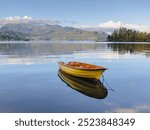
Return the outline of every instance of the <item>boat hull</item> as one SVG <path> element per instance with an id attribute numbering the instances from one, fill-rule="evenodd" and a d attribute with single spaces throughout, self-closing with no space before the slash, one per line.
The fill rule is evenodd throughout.
<path id="1" fill-rule="evenodd" d="M 66 66 L 61 63 L 58 63 L 60 70 L 64 71 L 66 73 L 74 76 L 86 78 L 90 78 L 98 80 L 101 76 L 102 74 L 106 69 L 98 69 L 94 70 L 96 69 L 92 70 L 93 69 L 89 70 L 83 69 L 78 69 L 71 67 Z"/>

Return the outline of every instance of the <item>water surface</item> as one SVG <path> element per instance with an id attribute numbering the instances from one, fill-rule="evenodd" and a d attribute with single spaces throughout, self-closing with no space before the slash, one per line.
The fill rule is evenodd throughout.
<path id="1" fill-rule="evenodd" d="M 150 112 L 150 43 L 97 43 L 83 42 L 85 43 L 75 42 L 36 42 L 32 43 L 28 42 L 7 42 L 3 43 L 0 43 L 0 112 L 103 112 Z M 79 81 L 79 79 L 70 78 L 65 75 L 60 75 L 67 80 L 66 82 L 59 76 L 59 70 L 57 65 L 57 61 L 62 61 L 66 62 L 71 61 L 78 61 L 90 63 L 107 67 L 109 69 L 104 74 L 104 81 L 102 77 L 97 83 L 89 83 L 85 81 Z M 74 84 L 72 87 L 68 82 L 68 80 Z"/>

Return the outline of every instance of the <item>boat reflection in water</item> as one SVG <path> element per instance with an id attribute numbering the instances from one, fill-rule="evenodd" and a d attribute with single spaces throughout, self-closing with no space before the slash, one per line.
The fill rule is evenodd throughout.
<path id="1" fill-rule="evenodd" d="M 64 82 L 73 89 L 78 91 L 87 96 L 99 99 L 103 99 L 108 95 L 108 91 L 107 90 L 104 86 L 102 82 L 100 80 L 96 81 L 98 80 L 92 80 L 85 78 L 81 78 L 70 75 L 60 70 L 58 71 L 58 75 L 63 82 Z"/>

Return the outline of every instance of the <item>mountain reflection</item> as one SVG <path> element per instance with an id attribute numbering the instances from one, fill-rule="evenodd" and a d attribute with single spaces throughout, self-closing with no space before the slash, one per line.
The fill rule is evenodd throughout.
<path id="1" fill-rule="evenodd" d="M 141 43 L 136 44 L 128 43 L 129 44 L 121 43 L 85 43 L 78 43 L 66 42 L 61 43 L 53 42 L 36 42 L 25 42 L 27 43 L 21 42 L 16 42 L 16 43 L 9 42 L 7 43 L 0 43 L 0 64 L 28 64 L 39 63 L 48 62 L 62 58 L 88 58 L 109 59 L 117 59 L 126 57 L 125 53 L 126 54 L 130 54 L 127 56 L 132 58 L 133 55 L 142 56 L 146 56 L 144 57 L 150 58 L 150 44 L 145 44 Z"/>
<path id="2" fill-rule="evenodd" d="M 58 71 L 58 75 L 62 81 L 66 83 L 67 85 L 73 89 L 78 91 L 83 94 L 87 96 L 99 99 L 103 99 L 106 98 L 107 94 L 108 96 L 108 92 L 107 90 L 104 86 L 102 82 L 98 80 L 98 81 L 86 79 L 84 78 L 80 78 L 73 76 L 70 75 L 60 70 Z"/>
<path id="3" fill-rule="evenodd" d="M 100 50 L 105 48 L 106 49 L 107 49 L 107 45 L 105 44 L 100 45 L 91 43 L 86 44 L 78 43 L 66 43 L 48 42 L 25 42 L 27 43 L 22 42 L 18 43 L 20 42 L 14 43 L 16 42 L 9 42 L 7 43 L 0 43 L 0 64 L 28 64 L 39 63 L 48 62 L 61 58 L 73 56 L 73 54 L 80 52 L 84 52 L 89 50 L 93 51 L 96 49 Z"/>

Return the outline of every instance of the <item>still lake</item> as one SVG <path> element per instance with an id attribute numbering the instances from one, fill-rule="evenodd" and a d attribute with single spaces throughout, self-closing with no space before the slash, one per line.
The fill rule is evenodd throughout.
<path id="1" fill-rule="evenodd" d="M 106 43 L 84 42 L 1 42 L 0 45 L 0 112 L 57 112 L 98 112 L 102 113 L 113 112 L 150 112 L 150 43 Z M 99 88 L 94 86 L 89 86 L 89 82 L 84 84 L 78 80 L 74 81 L 76 85 L 76 89 L 60 77 L 65 76 L 59 72 L 57 62 L 62 61 L 66 62 L 71 61 L 80 61 L 104 66 L 108 68 L 104 73 L 104 79 L 101 77 L 99 82 L 95 84 L 100 84 Z"/>

